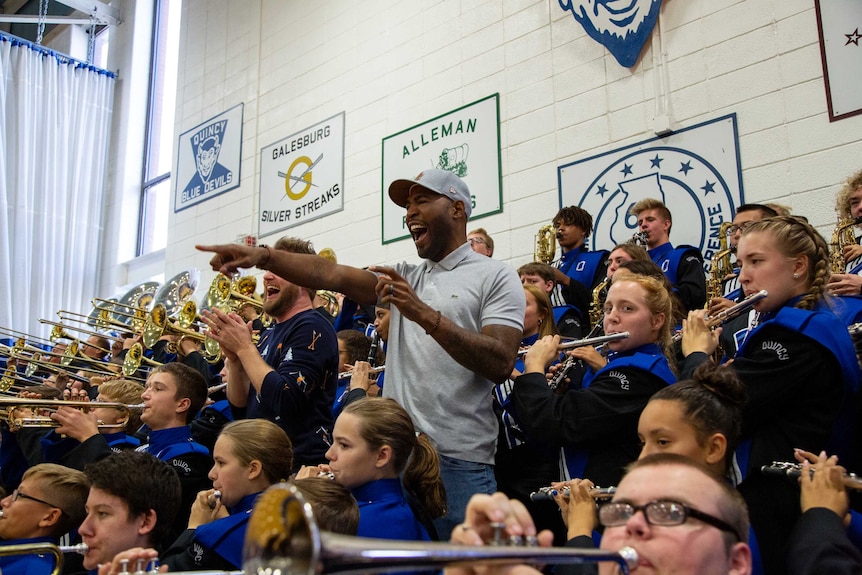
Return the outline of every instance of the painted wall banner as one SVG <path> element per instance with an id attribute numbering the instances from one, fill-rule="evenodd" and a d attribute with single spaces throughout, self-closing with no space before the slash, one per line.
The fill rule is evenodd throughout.
<path id="1" fill-rule="evenodd" d="M 241 162 L 243 115 L 243 103 L 232 108 L 179 135 L 176 176 L 175 213 L 209 199 L 239 186 Z"/>
<path id="2" fill-rule="evenodd" d="M 594 231 L 587 241 L 591 249 L 609 249 L 630 239 L 637 230 L 637 217 L 628 214 L 629 207 L 642 199 L 653 198 L 661 200 L 671 211 L 673 223 L 669 240 L 675 245 L 687 244 L 700 248 L 707 266 L 719 248 L 719 227 L 723 221 L 732 221 L 736 208 L 744 202 L 735 113 L 675 132 L 663 138 L 654 138 L 558 167 L 560 206 L 577 205 L 587 210 L 594 217 Z"/>
<path id="3" fill-rule="evenodd" d="M 258 235 L 262 237 L 343 210 L 344 138 L 345 113 L 343 112 L 297 132 L 261 149 L 261 164 Z"/>
<path id="4" fill-rule="evenodd" d="M 862 41 L 862 3 L 857 0 L 815 0 L 818 29 L 830 121 L 836 120 L 862 113 Z"/>
<path id="5" fill-rule="evenodd" d="M 500 154 L 499 111 L 499 93 L 487 97 L 382 139 L 382 236 L 384 244 L 410 237 L 405 222 L 405 210 L 392 202 L 388 195 L 389 184 L 396 179 L 413 179 L 424 170 L 430 168 L 448 169 L 463 179 L 469 187 L 473 200 L 471 221 L 502 211 L 502 180 Z"/>

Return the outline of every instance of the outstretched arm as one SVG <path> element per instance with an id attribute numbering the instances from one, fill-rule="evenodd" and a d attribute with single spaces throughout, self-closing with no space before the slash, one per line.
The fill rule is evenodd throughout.
<path id="1" fill-rule="evenodd" d="M 213 270 L 229 275 L 241 268 L 257 268 L 269 271 L 288 281 L 307 288 L 333 290 L 343 294 L 360 303 L 369 304 L 376 303 L 375 287 L 378 282 L 374 274 L 358 268 L 337 264 L 316 255 L 292 253 L 267 247 L 253 247 L 236 244 L 225 244 L 221 245 L 198 245 L 196 249 L 215 253 L 209 262 Z"/>

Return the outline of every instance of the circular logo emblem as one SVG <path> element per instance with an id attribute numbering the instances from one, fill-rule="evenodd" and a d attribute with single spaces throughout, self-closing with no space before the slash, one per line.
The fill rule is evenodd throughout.
<path id="1" fill-rule="evenodd" d="M 607 167 L 587 186 L 577 204 L 591 213 L 594 218 L 594 230 L 589 240 L 591 249 L 606 248 L 628 241 L 638 231 L 637 216 L 628 213 L 632 206 L 643 199 L 652 198 L 662 201 L 671 212 L 673 221 L 671 240 L 674 245 L 689 244 L 701 250 L 707 263 L 719 246 L 718 231 L 722 222 L 732 220 L 735 209 L 732 193 L 724 177 L 705 159 L 685 149 L 663 146 L 659 146 L 631 152 Z"/>

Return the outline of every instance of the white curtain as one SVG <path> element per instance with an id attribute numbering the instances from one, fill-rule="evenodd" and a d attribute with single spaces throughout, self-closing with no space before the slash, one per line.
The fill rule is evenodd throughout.
<path id="1" fill-rule="evenodd" d="M 0 331 L 11 329 L 43 337 L 51 330 L 38 322 L 39 318 L 57 319 L 56 312 L 61 309 L 85 312 L 91 308 L 89 301 L 96 293 L 99 275 L 110 124 L 115 80 L 112 75 L 8 36 L 0 35 L 0 279 Z M 8 337 L 0 333 L 0 341 Z"/>

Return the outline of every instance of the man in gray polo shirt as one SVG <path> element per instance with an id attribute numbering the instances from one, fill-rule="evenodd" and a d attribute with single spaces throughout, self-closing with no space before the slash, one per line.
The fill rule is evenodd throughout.
<path id="1" fill-rule="evenodd" d="M 227 273 L 239 268 L 260 267 L 307 288 L 336 290 L 361 303 L 389 305 L 392 309 L 387 356 L 387 373 L 384 394 L 402 404 L 414 420 L 417 429 L 428 434 L 438 447 L 448 503 L 448 515 L 436 524 L 440 538 L 447 539 L 452 528 L 462 521 L 467 502 L 473 493 L 494 493 L 495 485 L 492 466 L 498 428 L 489 397 L 493 384 L 505 380 L 512 371 L 522 333 L 525 304 L 524 292 L 514 268 L 473 252 L 467 238 L 467 222 L 472 208 L 469 190 L 462 180 L 446 170 L 428 169 L 412 180 L 396 180 L 389 187 L 391 201 L 406 208 L 406 224 L 423 263 L 416 265 L 402 263 L 393 268 L 377 266 L 365 270 L 336 264 L 318 257 L 237 245 L 199 246 L 201 250 L 217 252 L 210 262 L 214 269 Z"/>

